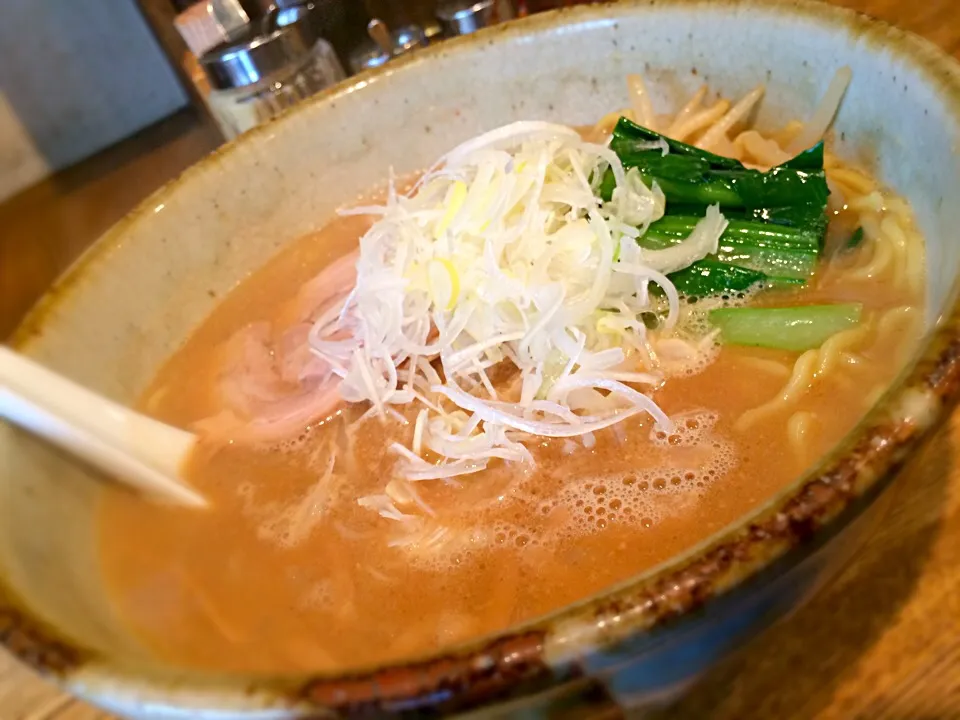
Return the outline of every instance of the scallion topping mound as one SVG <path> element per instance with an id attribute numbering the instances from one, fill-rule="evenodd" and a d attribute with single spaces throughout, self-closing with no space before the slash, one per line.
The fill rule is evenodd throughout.
<path id="1" fill-rule="evenodd" d="M 385 415 L 410 404 L 419 405 L 412 447 L 398 447 L 401 475 L 410 479 L 444 478 L 480 470 L 492 459 L 529 460 L 531 455 L 519 441 L 528 436 L 580 437 L 645 411 L 668 430 L 670 421 L 647 394 L 662 381 L 651 359 L 655 353 L 645 317 L 660 316 L 659 326 L 667 331 L 678 319 L 679 297 L 667 275 L 715 253 L 727 222 L 713 205 L 687 230 L 686 238 L 658 249 L 644 248 L 636 240 L 664 214 L 665 198 L 657 185 L 645 186 L 638 169 L 626 169 L 611 148 L 585 142 L 572 128 L 541 122 L 520 122 L 491 131 L 452 150 L 404 196 L 390 189 L 385 205 L 352 209 L 379 218 L 361 240 L 357 282 L 346 301 L 317 322 L 309 338 L 312 350 L 332 364 L 342 379 L 340 394 L 349 402 L 370 401 L 373 411 Z M 606 200 L 599 190 L 608 172 Z"/>
<path id="2" fill-rule="evenodd" d="M 681 296 L 719 295 L 769 286 L 803 283 L 812 275 L 822 249 L 827 194 L 822 143 L 766 173 L 672 140 L 621 118 L 609 146 L 587 143 L 572 128 L 541 122 L 517 122 L 469 140 L 446 155 L 404 196 L 391 187 L 385 205 L 351 210 L 379 218 L 361 240 L 356 285 L 345 301 L 314 324 L 309 344 L 342 378 L 340 393 L 347 402 L 368 402 L 383 418 L 410 404 L 418 407 L 411 446 L 395 445 L 401 477 L 412 480 L 439 479 L 477 472 L 493 459 L 533 462 L 524 439 L 583 437 L 645 411 L 662 428 L 670 429 L 670 421 L 649 395 L 663 380 L 656 346 L 678 323 Z"/>

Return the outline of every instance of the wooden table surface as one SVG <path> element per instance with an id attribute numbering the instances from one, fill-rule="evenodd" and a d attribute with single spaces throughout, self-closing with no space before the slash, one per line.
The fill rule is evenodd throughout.
<path id="1" fill-rule="evenodd" d="M 688 720 L 703 718 L 730 720 L 746 718 L 904 720 L 960 719 L 960 466 L 954 449 L 960 445 L 960 413 L 897 481 L 895 509 L 848 570 L 799 612 L 773 629 L 716 669 L 667 717 Z M 0 205 L 0 337 L 5 337 L 40 293 L 85 247 L 147 194 L 217 145 L 216 132 L 192 115 L 182 114 Z M 91 720 L 108 716 L 64 695 L 0 654 L 0 720 Z M 927 37 L 948 52 L 960 58 L 960 0 L 840 0 L 845 4 Z"/>

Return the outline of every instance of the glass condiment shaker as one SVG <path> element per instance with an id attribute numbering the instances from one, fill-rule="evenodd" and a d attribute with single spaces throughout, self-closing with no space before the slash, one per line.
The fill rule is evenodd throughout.
<path id="1" fill-rule="evenodd" d="M 516 11 L 511 0 L 440 0 L 436 8 L 435 13 L 441 29 L 445 37 L 453 37 L 469 34 L 483 28 L 509 20 L 516 16 Z"/>
<path id="2" fill-rule="evenodd" d="M 403 26 L 392 31 L 379 19 L 373 19 L 368 25 L 369 40 L 358 47 L 351 53 L 349 61 L 350 69 L 354 73 L 381 66 L 393 58 L 429 44 L 429 38 L 426 31 L 418 25 Z"/>
<path id="3" fill-rule="evenodd" d="M 300 5 L 268 12 L 260 27 L 253 28 L 242 36 L 212 48 L 200 58 L 200 63 L 209 80 L 212 89 L 208 101 L 212 112 L 228 139 L 236 136 L 274 117 L 284 110 L 344 78 L 345 74 L 331 45 L 315 31 L 310 16 L 313 5 Z"/>

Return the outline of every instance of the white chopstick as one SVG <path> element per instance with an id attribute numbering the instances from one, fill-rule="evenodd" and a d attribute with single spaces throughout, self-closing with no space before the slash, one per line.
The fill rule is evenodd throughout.
<path id="1" fill-rule="evenodd" d="M 181 478 L 181 467 L 197 441 L 195 435 L 152 419 L 105 398 L 51 371 L 9 348 L 0 346 L 0 417 L 46 440 L 103 471 L 117 481 L 126 484 L 156 500 L 199 508 L 207 505 L 206 500 Z"/>

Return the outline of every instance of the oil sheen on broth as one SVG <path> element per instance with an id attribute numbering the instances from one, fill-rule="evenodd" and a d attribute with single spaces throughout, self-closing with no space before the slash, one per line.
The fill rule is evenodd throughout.
<path id="1" fill-rule="evenodd" d="M 481 473 L 456 480 L 418 482 L 412 505 L 429 508 L 414 538 L 398 534 L 397 524 L 356 503 L 358 498 L 382 492 L 397 457 L 387 449 L 394 440 L 409 446 L 416 411 L 407 414 L 410 425 L 372 418 L 355 425 L 366 406 L 347 406 L 324 421 L 267 448 L 238 444 L 197 454 L 188 476 L 213 503 L 207 513 L 151 505 L 120 491 L 110 491 L 101 512 L 102 565 L 117 611 L 153 652 L 180 665 L 235 671 L 334 670 L 406 658 L 539 616 L 627 579 L 686 550 L 746 514 L 787 485 L 850 430 L 895 375 L 919 336 L 922 314 L 924 249 L 904 202 L 880 189 L 871 177 L 828 156 L 826 164 L 832 191 L 828 248 L 862 226 L 865 240 L 857 247 L 828 259 L 802 289 L 767 291 L 739 302 L 777 307 L 856 301 L 864 306 L 860 325 L 805 353 L 720 344 L 705 363 L 677 365 L 651 397 L 677 423 L 674 434 L 658 433 L 644 413 L 582 439 L 542 438 L 526 443 L 537 464 L 493 463 Z M 354 215 L 333 219 L 318 233 L 299 239 L 230 293 L 165 366 L 144 395 L 143 408 L 160 419 L 185 428 L 220 411 L 216 389 L 228 340 L 248 324 L 275 318 L 292 301 L 296 289 L 353 249 L 372 220 Z"/>

